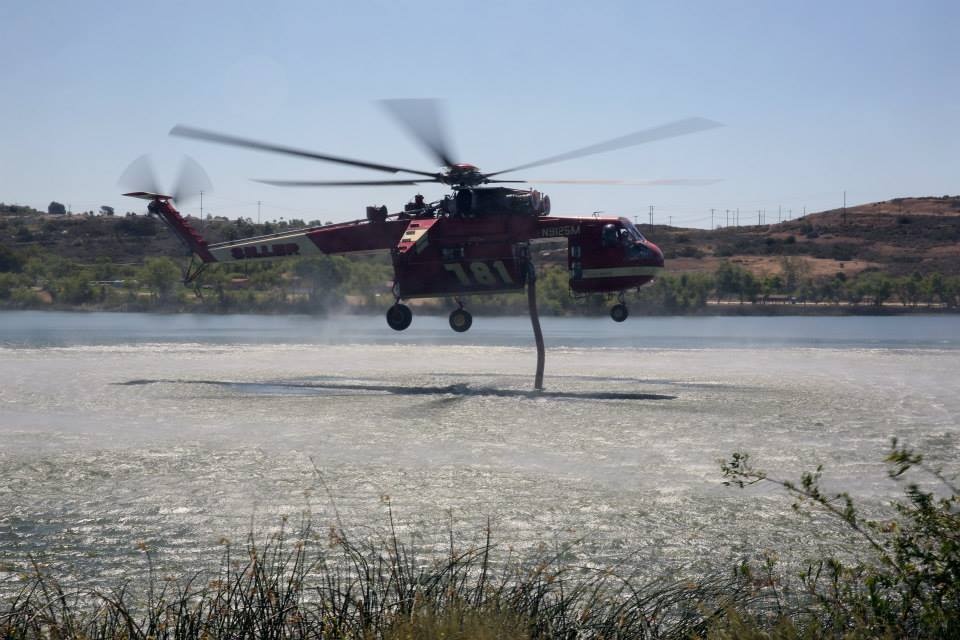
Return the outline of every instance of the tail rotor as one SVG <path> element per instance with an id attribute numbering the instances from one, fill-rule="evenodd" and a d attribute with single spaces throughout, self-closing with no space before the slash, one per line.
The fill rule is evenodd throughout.
<path id="1" fill-rule="evenodd" d="M 183 244 L 191 257 L 190 262 L 183 270 L 184 283 L 192 282 L 201 274 L 208 264 L 217 261 L 209 250 L 207 241 L 201 235 L 180 213 L 173 205 L 173 201 L 181 203 L 211 189 L 211 183 L 206 173 L 195 160 L 186 156 L 182 159 L 178 176 L 171 190 L 164 193 L 157 178 L 150 155 L 143 155 L 132 162 L 117 181 L 120 186 L 132 190 L 124 195 L 149 201 L 147 209 L 149 213 L 158 217 L 177 237 Z M 200 263 L 196 265 L 193 256 L 199 257 Z"/>
<path id="2" fill-rule="evenodd" d="M 212 189 L 212 184 L 207 174 L 200 164 L 187 155 L 182 158 L 176 180 L 169 191 L 165 191 L 158 180 L 152 157 L 148 154 L 144 154 L 133 161 L 121 175 L 117 182 L 119 186 L 130 191 L 124 194 L 147 199 L 173 200 L 181 204 L 196 197 L 202 193 L 209 193 Z"/>
<path id="3" fill-rule="evenodd" d="M 162 190 L 159 184 L 153 162 L 149 154 L 144 154 L 133 161 L 119 177 L 117 185 L 132 192 L 156 194 L 161 194 Z"/>

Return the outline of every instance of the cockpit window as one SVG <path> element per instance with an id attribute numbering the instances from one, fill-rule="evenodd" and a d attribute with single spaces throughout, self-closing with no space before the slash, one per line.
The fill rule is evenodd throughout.
<path id="1" fill-rule="evenodd" d="M 626 250 L 628 259 L 634 260 L 637 259 L 643 259 L 648 258 L 651 254 L 650 250 L 645 245 L 636 243 L 629 245 Z"/>
<path id="2" fill-rule="evenodd" d="M 601 232 L 601 240 L 603 247 L 613 247 L 617 246 L 619 239 L 619 230 L 616 224 L 605 224 Z"/>
<path id="3" fill-rule="evenodd" d="M 625 229 L 630 233 L 631 237 L 635 240 L 644 240 L 644 237 L 635 226 L 633 223 L 628 220 L 624 219 L 621 221 Z"/>

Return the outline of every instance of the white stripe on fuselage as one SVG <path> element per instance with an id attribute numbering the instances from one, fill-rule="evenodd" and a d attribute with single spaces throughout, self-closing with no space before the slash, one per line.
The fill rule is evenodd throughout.
<path id="1" fill-rule="evenodd" d="M 243 240 L 209 246 L 209 250 L 218 262 L 225 262 L 289 257 L 318 255 L 322 253 L 316 245 L 305 234 L 291 234 L 291 235 L 257 239 Z"/>
<path id="2" fill-rule="evenodd" d="M 610 278 L 638 276 L 657 276 L 663 269 L 662 267 L 650 266 L 634 266 L 632 267 L 619 267 L 588 269 L 583 269 L 581 279 Z"/>

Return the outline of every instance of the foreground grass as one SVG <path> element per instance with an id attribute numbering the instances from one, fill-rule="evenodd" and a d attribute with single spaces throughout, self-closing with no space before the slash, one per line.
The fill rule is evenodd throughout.
<path id="1" fill-rule="evenodd" d="M 35 562 L 18 592 L 0 607 L 0 638 L 346 638 L 350 639 L 703 638 L 718 640 L 849 638 L 960 638 L 960 525 L 956 488 L 940 470 L 926 466 L 921 456 L 894 444 L 889 458 L 891 478 L 900 479 L 912 468 L 926 470 L 940 485 L 937 493 L 907 483 L 904 500 L 894 505 L 898 517 L 882 522 L 861 519 L 847 493 L 828 495 L 819 487 L 820 469 L 796 483 L 775 479 L 754 468 L 746 454 L 736 454 L 723 467 L 729 485 L 775 482 L 795 498 L 799 509 L 810 505 L 833 515 L 862 538 L 872 560 L 849 566 L 834 558 L 816 559 L 800 573 L 783 568 L 773 557 L 755 564 L 741 563 L 697 579 L 641 580 L 628 564 L 600 569 L 570 565 L 562 549 L 557 554 L 493 561 L 495 549 L 489 529 L 483 544 L 460 550 L 454 546 L 431 561 L 400 542 L 392 525 L 385 539 L 356 542 L 337 526 L 321 536 L 305 523 L 293 535 L 283 530 L 259 543 L 251 536 L 239 552 L 226 543 L 218 576 L 197 575 L 179 580 L 156 580 L 152 566 L 141 590 L 122 585 L 110 591 L 69 589 Z"/>
<path id="2" fill-rule="evenodd" d="M 307 528 L 294 536 L 274 535 L 260 546 L 250 539 L 238 560 L 227 546 L 217 578 L 156 581 L 151 572 L 146 589 L 136 592 L 125 586 L 109 591 L 68 590 L 38 565 L 0 616 L 0 636 L 14 638 L 68 637 L 73 638 L 417 638 L 689 637 L 703 634 L 729 607 L 744 606 L 752 596 L 748 578 L 742 573 L 693 581 L 638 582 L 613 570 L 593 570 L 561 563 L 559 554 L 522 561 L 508 561 L 495 569 L 491 561 L 492 541 L 464 551 L 452 550 L 442 558 L 424 564 L 394 536 L 376 543 L 356 544 L 337 529 L 330 532 L 331 549 Z"/>

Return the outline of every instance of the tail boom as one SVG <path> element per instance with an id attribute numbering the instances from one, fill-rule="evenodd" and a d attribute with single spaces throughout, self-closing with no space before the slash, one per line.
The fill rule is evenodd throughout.
<path id="1" fill-rule="evenodd" d="M 408 221 L 395 220 L 372 224 L 366 220 L 307 228 L 211 245 L 207 248 L 216 261 L 224 262 L 291 257 L 306 257 L 314 255 L 363 254 L 386 252 L 397 245 L 407 228 Z"/>
<path id="2" fill-rule="evenodd" d="M 149 200 L 148 211 L 159 217 L 191 252 L 195 254 L 205 263 L 217 262 L 217 258 L 209 250 L 207 241 L 187 221 L 176 209 L 171 203 L 172 197 L 167 195 L 145 192 L 131 192 L 123 195 Z"/>

